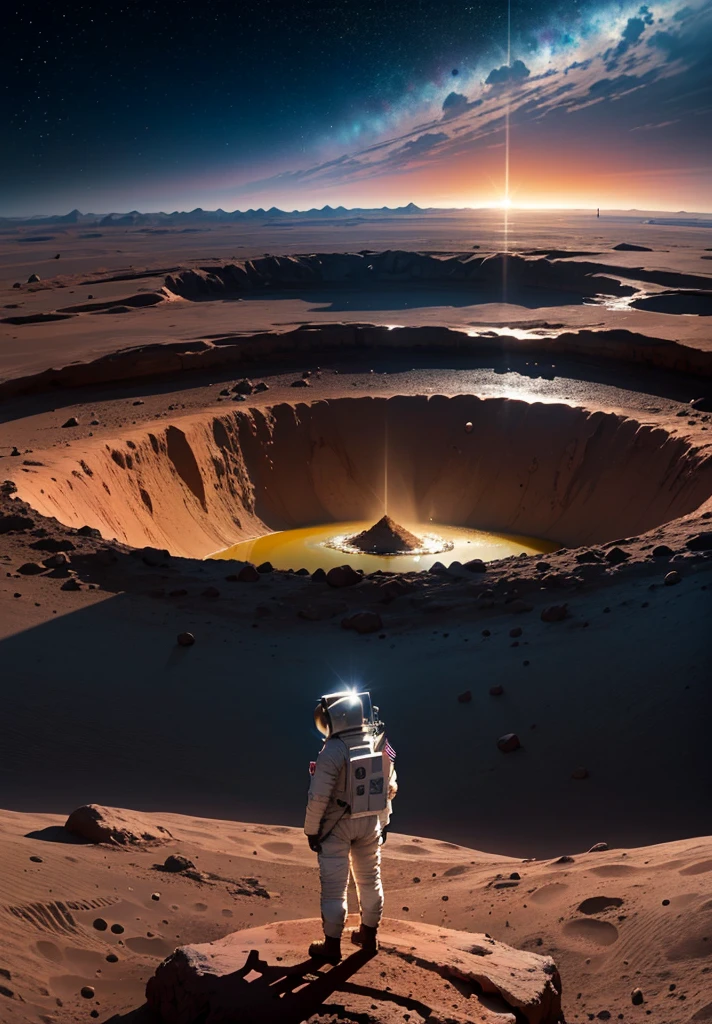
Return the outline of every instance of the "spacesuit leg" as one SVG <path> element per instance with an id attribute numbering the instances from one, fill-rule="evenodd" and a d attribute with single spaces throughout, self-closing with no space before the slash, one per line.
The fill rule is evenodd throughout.
<path id="1" fill-rule="evenodd" d="M 347 914 L 348 904 L 347 894 L 348 890 L 350 839 L 340 822 L 324 842 L 318 857 L 321 887 L 321 912 L 325 936 L 339 938 L 342 934 Z"/>
<path id="2" fill-rule="evenodd" d="M 382 916 L 384 897 L 381 876 L 380 824 L 377 817 L 368 817 L 353 820 L 350 824 L 352 833 L 351 850 L 351 866 L 358 893 L 362 924 L 372 928 L 378 927 Z"/>

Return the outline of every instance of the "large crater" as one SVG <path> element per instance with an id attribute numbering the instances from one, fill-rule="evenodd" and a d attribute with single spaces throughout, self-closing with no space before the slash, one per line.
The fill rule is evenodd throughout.
<path id="1" fill-rule="evenodd" d="M 114 440 L 90 438 L 42 453 L 38 464 L 16 476 L 20 496 L 41 512 L 75 528 L 87 524 L 131 546 L 157 545 L 179 555 L 204 557 L 230 545 L 274 531 L 347 520 L 377 521 L 383 513 L 387 480 L 389 513 L 399 522 L 434 522 L 543 538 L 570 546 L 604 542 L 644 532 L 695 510 L 712 495 L 712 460 L 668 432 L 618 415 L 553 404 L 463 396 L 347 398 L 231 410 L 225 414 L 203 413 L 130 431 Z"/>

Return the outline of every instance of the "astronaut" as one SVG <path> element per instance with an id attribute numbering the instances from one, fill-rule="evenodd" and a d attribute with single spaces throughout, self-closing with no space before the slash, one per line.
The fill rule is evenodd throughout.
<path id="1" fill-rule="evenodd" d="M 378 951 L 377 930 L 383 913 L 383 891 L 380 871 L 381 845 L 385 842 L 396 790 L 395 752 L 386 739 L 383 725 L 377 718 L 378 709 L 372 707 L 369 693 L 346 690 L 324 696 L 315 707 L 314 720 L 325 741 L 317 760 L 310 765 L 311 778 L 304 828 L 311 849 L 318 854 L 321 889 L 321 913 L 325 939 L 310 944 L 309 956 L 336 964 L 341 960 L 341 938 L 348 910 L 347 894 L 350 871 L 354 877 L 361 913 L 360 928 L 351 933 L 351 941 L 370 954 Z"/>

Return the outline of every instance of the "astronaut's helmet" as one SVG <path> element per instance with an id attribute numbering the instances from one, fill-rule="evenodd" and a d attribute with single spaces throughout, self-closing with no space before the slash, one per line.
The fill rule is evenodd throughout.
<path id="1" fill-rule="evenodd" d="M 349 731 L 361 729 L 373 724 L 373 711 L 369 691 L 357 692 L 353 690 L 345 690 L 323 696 L 315 708 L 314 717 L 315 723 L 319 731 L 327 738 Z"/>

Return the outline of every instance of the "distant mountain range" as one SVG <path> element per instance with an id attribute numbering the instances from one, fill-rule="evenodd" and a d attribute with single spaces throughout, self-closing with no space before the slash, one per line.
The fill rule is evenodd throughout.
<path id="1" fill-rule="evenodd" d="M 308 221 L 322 222 L 326 220 L 351 220 L 399 217 L 432 212 L 410 203 L 406 206 L 395 208 L 384 207 L 377 209 L 347 209 L 342 206 L 334 208 L 326 206 L 305 211 L 284 211 L 275 207 L 266 210 L 262 208 L 228 212 L 221 209 L 209 211 L 198 208 L 188 212 L 184 211 L 144 213 L 134 210 L 127 213 L 85 214 L 76 209 L 65 215 L 39 216 L 28 218 L 0 217 L 0 225 L 8 227 L 37 226 L 61 227 L 65 226 L 132 227 L 136 226 L 155 227 L 188 226 L 199 224 L 247 222 L 272 223 L 291 221 L 303 222 Z"/>

